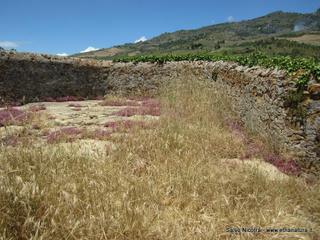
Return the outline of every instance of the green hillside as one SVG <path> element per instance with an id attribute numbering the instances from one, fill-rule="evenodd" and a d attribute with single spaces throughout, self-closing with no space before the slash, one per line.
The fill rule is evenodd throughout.
<path id="1" fill-rule="evenodd" d="M 288 13 L 280 11 L 276 12 L 254 19 L 237 22 L 217 24 L 193 30 L 183 30 L 171 33 L 165 33 L 144 42 L 126 44 L 91 52 L 73 55 L 80 57 L 90 57 L 112 59 L 116 57 L 153 54 L 184 53 L 206 52 L 207 53 L 246 53 L 258 50 L 263 53 L 282 55 L 289 55 L 320 58 L 320 44 L 310 44 L 310 42 L 304 42 L 304 39 L 316 41 L 320 38 L 320 12 L 318 9 L 316 12 L 307 14 L 297 13 Z M 309 36 L 312 34 L 316 38 L 300 38 L 305 35 Z"/>

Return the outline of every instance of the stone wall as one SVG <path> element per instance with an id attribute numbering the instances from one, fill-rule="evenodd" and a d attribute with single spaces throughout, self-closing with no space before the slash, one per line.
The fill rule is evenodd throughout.
<path id="1" fill-rule="evenodd" d="M 155 90 L 157 86 L 173 79 L 178 78 L 192 77 L 196 79 L 206 79 L 210 80 L 215 88 L 219 91 L 229 96 L 235 111 L 243 121 L 248 129 L 262 136 L 281 150 L 286 152 L 298 159 L 302 167 L 311 172 L 320 172 L 320 100 L 309 92 L 305 91 L 299 112 L 288 104 L 288 96 L 292 93 L 296 94 L 295 82 L 283 71 L 266 69 L 259 67 L 251 67 L 240 66 L 234 63 L 218 62 L 172 62 L 164 64 L 142 63 L 135 64 L 131 63 L 114 63 L 110 68 L 110 73 L 107 79 L 107 84 L 110 89 L 119 90 L 123 92 L 134 92 L 140 89 L 148 90 L 149 89 Z M 316 85 L 311 82 L 309 88 Z M 303 116 L 299 116 L 301 111 L 303 111 Z"/>
<path id="2" fill-rule="evenodd" d="M 245 67 L 232 63 L 220 62 L 172 62 L 163 64 L 147 63 L 113 63 L 108 61 L 100 62 L 89 60 L 55 57 L 44 55 L 0 53 L 0 97 L 6 101 L 25 99 L 27 101 L 40 100 L 46 97 L 75 96 L 90 97 L 107 94 L 111 92 L 132 93 L 156 93 L 160 85 L 177 78 L 192 77 L 196 79 L 209 79 L 216 89 L 230 97 L 234 109 L 249 129 L 270 140 L 283 150 L 290 153 L 296 157 L 304 168 L 312 172 L 320 172 L 320 102 L 318 96 L 313 94 L 318 85 L 311 82 L 309 87 L 310 91 L 303 92 L 303 98 L 298 110 L 288 104 L 289 95 L 296 92 L 294 83 L 284 71 L 265 69 L 258 67 Z"/>
<path id="3" fill-rule="evenodd" d="M 103 82 L 103 75 L 101 69 L 102 63 L 88 60 L 76 59 L 76 60 L 67 58 L 44 55 L 0 52 L 0 101 L 23 101 L 27 102 L 44 99 L 48 97 L 77 96 L 86 96 L 90 97 L 104 94 L 105 86 Z"/>

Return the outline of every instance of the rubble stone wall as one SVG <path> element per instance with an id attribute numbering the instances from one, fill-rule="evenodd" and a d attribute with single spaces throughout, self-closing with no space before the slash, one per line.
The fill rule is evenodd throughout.
<path id="1" fill-rule="evenodd" d="M 230 97 L 234 109 L 245 124 L 247 128 L 271 140 L 278 145 L 278 147 L 296 157 L 304 168 L 312 172 L 320 172 L 320 112 L 319 87 L 316 83 L 310 82 L 309 91 L 304 92 L 303 100 L 297 109 L 290 105 L 290 96 L 296 92 L 295 84 L 285 71 L 266 69 L 259 67 L 244 67 L 233 63 L 221 62 L 171 62 L 162 64 L 150 63 L 113 63 L 109 61 L 99 61 L 82 59 L 55 57 L 47 55 L 21 54 L 0 52 L 0 101 L 30 101 L 41 100 L 47 97 L 57 97 L 70 96 L 93 97 L 115 92 L 135 94 L 156 93 L 160 85 L 177 78 L 191 77 L 195 79 L 208 79 L 216 89 Z"/>

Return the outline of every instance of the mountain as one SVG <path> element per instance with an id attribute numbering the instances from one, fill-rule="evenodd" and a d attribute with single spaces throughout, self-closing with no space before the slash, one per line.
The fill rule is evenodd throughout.
<path id="1" fill-rule="evenodd" d="M 290 13 L 279 11 L 254 19 L 237 22 L 225 23 L 213 25 L 193 30 L 182 30 L 171 33 L 165 33 L 144 42 L 132 43 L 101 49 L 97 51 L 73 55 L 78 57 L 101 58 L 110 59 L 125 56 L 155 54 L 181 53 L 200 52 L 225 53 L 230 53 L 234 54 L 251 52 L 257 50 L 271 54 L 306 56 L 311 56 L 320 59 L 320 8 L 316 12 L 307 14 L 297 13 Z"/>

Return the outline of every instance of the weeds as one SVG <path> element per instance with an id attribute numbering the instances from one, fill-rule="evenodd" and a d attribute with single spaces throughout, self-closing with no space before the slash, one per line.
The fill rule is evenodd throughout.
<path id="1" fill-rule="evenodd" d="M 94 129 L 90 129 L 74 127 L 65 127 L 49 132 L 47 132 L 45 136 L 46 136 L 47 143 L 52 144 L 62 142 L 72 142 L 81 139 L 93 139 L 104 140 L 110 138 L 111 134 L 117 130 L 119 129 L 105 130 L 100 128 Z"/>
<path id="2" fill-rule="evenodd" d="M 108 96 L 99 104 L 102 106 L 139 106 L 140 104 L 136 101 L 131 100 L 127 100 L 127 99 L 115 96 Z"/>
<path id="3" fill-rule="evenodd" d="M 92 131 L 86 131 L 83 136 L 82 138 L 96 139 L 100 140 L 104 140 L 109 139 L 112 133 L 112 131 L 108 131 L 103 129 L 96 129 Z"/>
<path id="4" fill-rule="evenodd" d="M 21 124 L 27 120 L 28 118 L 27 114 L 23 111 L 16 108 L 11 107 L 1 110 L 0 111 L 0 126 L 12 125 L 13 124 Z"/>
<path id="5" fill-rule="evenodd" d="M 80 138 L 81 134 L 82 134 L 82 130 L 78 128 L 74 127 L 65 127 L 51 132 L 45 137 L 47 138 L 47 142 L 53 144 L 51 143 L 56 143 L 62 141 L 66 141 L 68 142 L 73 141 Z"/>
<path id="6" fill-rule="evenodd" d="M 298 175 L 301 173 L 301 170 L 299 166 L 291 159 L 286 159 L 278 155 L 269 153 L 264 155 L 263 158 L 265 161 L 270 163 L 277 167 L 278 169 L 287 174 Z"/>
<path id="7" fill-rule="evenodd" d="M 68 104 L 69 107 L 80 108 L 84 106 L 78 103 L 72 103 Z"/>
<path id="8" fill-rule="evenodd" d="M 46 110 L 46 108 L 44 104 L 37 104 L 39 105 L 34 105 L 30 107 L 29 108 L 28 110 L 32 112 L 37 112 L 41 111 Z"/>
<path id="9" fill-rule="evenodd" d="M 226 116 L 233 118 L 227 99 L 210 87 L 210 82 L 185 80 L 181 82 L 173 83 L 161 92 L 161 114 L 158 125 L 143 132 L 138 125 L 126 134 L 121 134 L 112 140 L 116 147 L 113 151 L 97 158 L 91 158 L 87 155 L 74 154 L 77 149 L 66 150 L 53 145 L 42 147 L 35 147 L 31 144 L 27 147 L 18 147 L 13 150 L 4 147 L 0 153 L 0 235 L 4 239 L 161 239 L 318 239 L 320 231 L 320 184 L 317 180 L 310 186 L 299 178 L 291 177 L 269 180 L 258 167 L 234 166 L 231 160 L 243 156 L 246 150 L 240 125 L 231 124 L 232 132 L 226 123 Z M 302 227 L 314 230 L 306 233 L 253 233 L 231 234 L 226 232 L 226 228 L 247 226 L 270 227 Z M 74 127 L 61 131 L 69 135 L 77 137 L 83 133 Z M 265 156 L 269 162 L 277 162 L 277 156 Z M 117 123 L 108 123 L 105 127 L 117 129 Z"/>
<path id="10" fill-rule="evenodd" d="M 127 107 L 116 112 L 111 114 L 112 115 L 114 115 L 124 117 L 129 117 L 137 115 L 147 115 L 156 116 L 160 116 L 160 108 L 158 107 L 151 107 L 147 106 L 149 107 L 139 107 L 137 108 Z"/>
<path id="11" fill-rule="evenodd" d="M 104 124 L 104 127 L 109 128 L 110 128 L 112 132 L 119 132 L 124 131 L 126 132 L 134 128 L 144 129 L 148 129 L 156 127 L 156 122 L 151 121 L 145 122 L 147 121 L 137 121 L 127 120 L 123 120 L 121 121 L 114 121 L 108 122 Z"/>

